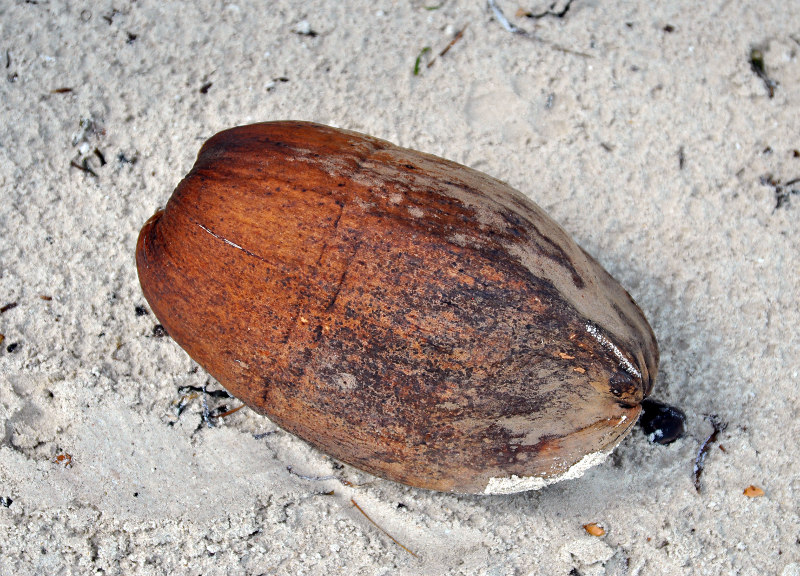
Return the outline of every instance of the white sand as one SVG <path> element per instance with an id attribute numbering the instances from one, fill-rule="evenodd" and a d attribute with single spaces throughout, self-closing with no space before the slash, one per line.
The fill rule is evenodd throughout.
<path id="1" fill-rule="evenodd" d="M 513 23 L 539 35 L 537 40 L 509 34 L 494 18 L 483 0 L 447 1 L 439 10 L 424 10 L 438 1 L 195 2 L 0 1 L 0 304 L 19 303 L 0 315 L 0 420 L 0 574 L 460 574 L 523 575 L 800 574 L 799 376 L 800 370 L 800 193 L 776 210 L 776 189 L 759 181 L 767 173 L 783 183 L 800 174 L 800 10 L 785 0 L 681 2 L 575 0 L 566 18 L 515 19 L 517 3 L 498 2 Z M 536 200 L 629 289 L 654 326 L 663 354 L 655 395 L 686 410 L 688 435 L 669 447 L 653 446 L 638 429 L 602 464 L 576 479 L 519 495 L 460 497 L 402 487 L 336 464 L 280 430 L 267 420 L 243 409 L 214 428 L 203 427 L 200 396 L 177 417 L 178 386 L 202 386 L 208 378 L 169 338 L 153 338 L 154 315 L 136 316 L 135 307 L 144 304 L 132 256 L 138 230 L 188 170 L 203 140 L 221 129 L 257 120 L 307 119 L 354 129 L 470 165 L 507 181 Z M 729 425 L 709 453 L 700 493 L 693 488 L 693 457 L 711 429 L 706 414 L 716 414 Z M 410 71 L 424 45 L 437 53 L 467 24 L 463 38 L 415 78 Z M 772 100 L 748 61 L 753 46 L 762 48 L 768 74 L 778 82 Z M 413 557 L 375 528 L 351 503 L 351 499 L 419 558 Z M 602 524 L 608 533 L 596 539 L 581 528 L 588 521 Z M 764 489 L 765 497 L 749 499 L 741 493 L 751 483 Z M 97 178 L 69 166 L 85 159 Z M 336 478 L 309 481 L 287 471 L 288 464 L 299 474 Z M 211 397 L 209 408 L 239 403 Z M 53 459 L 70 453 L 71 468 Z M 525 7 L 538 11 L 549 3 L 536 1 Z"/>

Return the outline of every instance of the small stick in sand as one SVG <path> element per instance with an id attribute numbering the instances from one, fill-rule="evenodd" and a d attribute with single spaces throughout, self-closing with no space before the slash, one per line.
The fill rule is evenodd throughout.
<path id="1" fill-rule="evenodd" d="M 438 53 L 438 57 L 443 57 L 463 36 L 469 24 L 467 24 L 455 34 L 447 46 Z M 416 59 L 413 71 L 413 75 L 415 76 L 419 75 L 421 67 L 422 58 L 431 51 L 431 46 L 426 46 L 420 52 Z M 429 68 L 435 63 L 437 57 L 433 57 L 427 62 L 426 67 Z"/>
<path id="2" fill-rule="evenodd" d="M 6 304 L 1 307 L 0 308 L 0 314 L 1 314 L 14 308 L 18 306 L 18 302 L 11 302 L 7 304 Z"/>
<path id="3" fill-rule="evenodd" d="M 98 174 L 89 166 L 86 158 L 84 158 L 80 164 L 74 161 L 74 160 L 70 162 L 70 166 L 80 170 L 96 178 L 98 177 Z"/>
<path id="4" fill-rule="evenodd" d="M 373 520 L 366 513 L 352 497 L 351 502 L 366 519 L 388 537 L 396 544 L 404 550 L 416 558 L 420 557 L 419 556 L 401 543 Z"/>
<path id="5" fill-rule="evenodd" d="M 701 446 L 695 459 L 694 468 L 694 484 L 697 492 L 700 492 L 700 478 L 703 472 L 706 458 L 709 449 L 712 444 L 717 441 L 719 434 L 726 429 L 727 424 L 720 421 L 716 415 L 711 415 L 709 419 L 713 427 L 712 433 L 708 436 Z"/>
<path id="6" fill-rule="evenodd" d="M 456 33 L 452 39 L 444 49 L 439 53 L 439 57 L 443 57 L 462 37 L 468 26 L 467 23 L 461 30 Z M 429 67 L 433 62 L 432 60 L 428 65 Z"/>
<path id="7" fill-rule="evenodd" d="M 214 418 L 221 419 L 226 417 L 242 409 L 245 405 L 243 404 L 237 407 L 226 411 L 220 414 L 214 415 L 212 413 L 211 417 Z"/>

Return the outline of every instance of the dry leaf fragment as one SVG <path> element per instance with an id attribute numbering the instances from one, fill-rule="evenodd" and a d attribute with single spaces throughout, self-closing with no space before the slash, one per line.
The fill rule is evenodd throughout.
<path id="1" fill-rule="evenodd" d="M 751 485 L 744 489 L 743 494 L 750 498 L 760 497 L 765 495 L 764 490 L 754 485 Z"/>
<path id="2" fill-rule="evenodd" d="M 583 526 L 587 533 L 591 535 L 596 537 L 600 537 L 604 536 L 606 532 L 604 528 L 596 523 L 588 523 Z"/>

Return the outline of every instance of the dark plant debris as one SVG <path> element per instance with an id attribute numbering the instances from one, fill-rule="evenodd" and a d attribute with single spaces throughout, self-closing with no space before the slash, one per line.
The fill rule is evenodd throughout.
<path id="1" fill-rule="evenodd" d="M 189 405 L 192 400 L 198 396 L 195 392 L 194 394 L 186 395 L 182 396 L 178 402 L 175 408 L 175 412 L 176 420 L 168 422 L 168 426 L 174 426 L 176 422 L 180 421 L 180 417 L 183 412 Z"/>
<path id="2" fill-rule="evenodd" d="M 770 78 L 767 73 L 764 61 L 764 56 L 762 50 L 755 47 L 751 49 L 749 59 L 751 69 L 764 83 L 768 93 L 769 98 L 774 98 L 775 89 L 778 84 L 778 82 Z"/>
<path id="3" fill-rule="evenodd" d="M 9 353 L 14 353 L 18 351 L 21 345 L 17 342 L 12 342 L 14 343 L 10 343 L 5 350 Z"/>
<path id="4" fill-rule="evenodd" d="M 271 82 L 268 84 L 266 89 L 268 92 L 273 90 L 277 84 L 278 82 L 285 83 L 289 82 L 290 80 L 289 78 L 284 76 L 280 76 L 280 77 L 273 78 Z"/>
<path id="5" fill-rule="evenodd" d="M 106 135 L 106 130 L 98 120 L 90 116 L 91 117 L 84 117 L 79 120 L 79 124 L 80 132 L 74 135 L 72 142 L 73 146 L 76 146 L 84 141 L 88 141 L 90 137 L 102 137 Z"/>
<path id="6" fill-rule="evenodd" d="M 18 302 L 14 301 L 16 302 L 11 302 L 0 307 L 0 314 L 4 313 L 18 306 Z"/>
<path id="7" fill-rule="evenodd" d="M 220 406 L 209 412 L 208 418 L 222 419 L 231 415 L 237 412 L 242 409 L 246 405 L 242 404 L 235 408 L 230 409 L 224 404 Z"/>
<path id="8" fill-rule="evenodd" d="M 195 433 L 205 426 L 212 429 L 215 425 L 212 419 L 219 419 L 235 412 L 242 408 L 244 404 L 235 409 L 229 410 L 226 404 L 221 405 L 213 410 L 209 409 L 208 402 L 208 398 L 216 398 L 229 399 L 234 398 L 225 390 L 207 390 L 208 381 L 202 386 L 182 386 L 178 388 L 178 392 L 181 396 L 177 402 L 172 402 L 175 407 L 175 415 L 177 419 L 168 423 L 169 426 L 174 426 L 185 409 L 196 399 L 200 396 L 202 403 L 202 418 L 195 431 Z"/>
<path id="9" fill-rule="evenodd" d="M 133 158 L 128 158 L 124 153 L 120 152 L 117 156 L 117 160 L 119 164 L 130 164 L 132 165 L 138 163 L 138 155 L 133 155 Z"/>
<path id="10" fill-rule="evenodd" d="M 539 13 L 535 13 L 528 11 L 521 11 L 516 14 L 520 17 L 524 16 L 530 19 L 540 19 L 548 17 L 563 18 L 567 15 L 574 1 L 575 0 L 568 0 L 561 10 L 556 10 L 557 2 L 552 3 L 547 10 Z"/>
<path id="11" fill-rule="evenodd" d="M 113 24 L 113 21 L 116 16 L 121 14 L 123 13 L 113 7 L 111 11 L 108 15 L 103 15 L 102 17 L 109 25 Z"/>
<path id="12" fill-rule="evenodd" d="M 515 25 L 508 20 L 497 4 L 496 0 L 487 0 L 488 7 L 492 12 L 494 18 L 503 28 L 509 32 L 526 38 L 544 43 L 555 49 L 564 53 L 587 58 L 593 58 L 590 54 L 578 51 L 553 43 L 544 41 L 535 34 L 527 31 Z M 559 14 L 554 12 L 553 17 Z M 570 0 L 569 5 L 573 4 Z"/>
<path id="13" fill-rule="evenodd" d="M 166 330 L 163 325 L 159 324 L 157 324 L 153 327 L 152 331 L 152 335 L 157 338 L 160 338 L 168 336 L 168 334 Z"/>
<path id="14" fill-rule="evenodd" d="M 302 20 L 296 24 L 292 31 L 294 33 L 301 36 L 305 36 L 313 38 L 318 36 L 320 34 L 318 32 L 312 29 L 310 23 L 306 20 Z"/>
<path id="15" fill-rule="evenodd" d="M 685 165 L 685 151 L 683 146 L 679 147 L 678 156 L 679 169 L 684 169 Z"/>
<path id="16" fill-rule="evenodd" d="M 206 82 L 200 87 L 199 92 L 202 94 L 207 94 L 213 84 L 213 82 Z"/>
<path id="17" fill-rule="evenodd" d="M 795 187 L 795 185 L 800 184 L 800 177 L 794 178 L 784 183 L 770 174 L 760 177 L 760 183 L 773 188 L 775 193 L 776 203 L 774 210 L 778 210 L 789 204 L 792 197 L 800 195 L 800 186 Z"/>
<path id="18" fill-rule="evenodd" d="M 461 40 L 468 25 L 466 25 L 456 33 L 450 41 L 438 54 L 438 56 L 432 58 L 427 62 L 426 67 L 430 68 L 435 62 L 437 57 L 442 57 L 444 57 L 447 53 L 457 42 Z M 423 58 L 432 51 L 431 46 L 425 46 L 420 52 L 415 61 L 413 72 L 415 76 L 419 75 Z"/>
<path id="19" fill-rule="evenodd" d="M 718 439 L 719 435 L 727 428 L 727 423 L 721 421 L 717 415 L 710 415 L 708 418 L 713 428 L 712 431 L 701 445 L 694 462 L 694 485 L 698 494 L 700 491 L 700 479 L 703 472 L 707 455 L 710 448 Z"/>
<path id="20" fill-rule="evenodd" d="M 99 178 L 99 176 L 95 169 L 89 164 L 92 157 L 96 158 L 101 168 L 107 164 L 105 156 L 96 146 L 90 156 L 83 156 L 80 161 L 74 160 L 70 161 L 70 166 L 79 170 L 95 178 Z"/>
<path id="21" fill-rule="evenodd" d="M 83 158 L 80 164 L 74 160 L 70 162 L 70 166 L 79 170 L 95 178 L 98 178 L 98 174 L 88 165 L 88 158 Z"/>
<path id="22" fill-rule="evenodd" d="M 468 26 L 468 24 L 456 33 L 452 39 L 444 49 L 439 53 L 438 57 L 443 57 L 463 36 Z M 433 60 L 427 65 L 429 66 L 433 64 Z"/>
<path id="23" fill-rule="evenodd" d="M 6 74 L 7 82 L 12 83 L 17 82 L 18 76 L 17 72 L 11 72 Z M 5 67 L 6 71 L 10 69 L 12 62 L 10 50 L 6 50 Z"/>
<path id="24" fill-rule="evenodd" d="M 221 419 L 229 416 L 237 412 L 242 409 L 247 405 L 241 403 L 238 407 L 234 408 L 228 410 L 218 414 L 216 417 Z"/>
<path id="25" fill-rule="evenodd" d="M 210 397 L 216 398 L 230 399 L 234 397 L 224 389 L 218 390 L 207 390 L 206 386 L 196 386 L 189 385 L 185 386 L 178 387 L 178 392 L 185 395 L 188 392 L 202 393 Z"/>
<path id="26" fill-rule="evenodd" d="M 136 305 L 134 309 L 135 313 L 136 316 L 139 317 L 144 316 L 149 314 L 149 312 L 146 307 L 145 307 L 141 305 Z"/>
<path id="27" fill-rule="evenodd" d="M 13 501 L 14 500 L 9 497 L 5 496 L 0 496 L 0 504 L 4 507 L 9 508 L 13 502 Z"/>

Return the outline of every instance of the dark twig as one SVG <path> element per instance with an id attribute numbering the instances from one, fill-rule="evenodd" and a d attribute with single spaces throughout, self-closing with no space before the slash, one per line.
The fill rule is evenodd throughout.
<path id="1" fill-rule="evenodd" d="M 568 0 L 562 10 L 558 11 L 554 11 L 555 5 L 556 7 L 556 2 L 553 2 L 548 9 L 542 12 L 537 14 L 529 12 L 525 13 L 525 17 L 533 19 L 539 19 L 544 18 L 550 16 L 558 18 L 564 18 L 570 9 L 572 5 L 574 0 Z"/>
<path id="2" fill-rule="evenodd" d="M 211 417 L 219 419 L 221 419 L 231 415 L 240 410 L 246 405 L 242 404 L 237 407 L 229 410 L 224 411 L 220 414 L 212 414 Z"/>
<path id="3" fill-rule="evenodd" d="M 800 194 L 800 188 L 792 188 L 795 184 L 800 183 L 800 177 L 792 179 L 784 183 L 769 174 L 760 178 L 760 184 L 770 186 L 774 189 L 776 201 L 776 205 L 773 211 L 780 209 L 785 205 L 788 205 L 792 196 Z"/>
<path id="4" fill-rule="evenodd" d="M 70 166 L 80 170 L 96 178 L 99 176 L 92 168 L 88 166 L 87 158 L 84 158 L 80 165 L 74 160 L 70 162 Z"/>
<path id="5" fill-rule="evenodd" d="M 710 446 L 717 441 L 719 434 L 727 428 L 727 424 L 718 419 L 718 415 L 710 415 L 709 419 L 712 425 L 713 429 L 711 433 L 702 444 L 695 459 L 694 466 L 694 484 L 697 492 L 700 492 L 700 478 L 704 470 L 705 462 Z"/>
<path id="6" fill-rule="evenodd" d="M 444 49 L 439 53 L 439 57 L 443 57 L 462 37 L 468 26 L 467 23 L 461 30 L 456 33 L 452 39 Z M 434 62 L 432 62 L 427 65 L 429 66 Z"/>
<path id="7" fill-rule="evenodd" d="M 11 302 L 0 307 L 0 314 L 1 314 L 14 308 L 18 306 L 18 302 Z"/>
<path id="8" fill-rule="evenodd" d="M 461 40 L 469 24 L 467 24 L 455 34 L 447 46 L 438 53 L 438 57 L 442 57 L 446 55 L 449 50 L 459 41 Z M 416 76 L 420 73 L 422 65 L 422 61 L 425 56 L 431 52 L 431 46 L 426 46 L 421 50 L 416 59 L 413 71 L 413 75 Z M 437 57 L 433 57 L 427 62 L 426 67 L 429 68 L 435 63 Z"/>
<path id="9" fill-rule="evenodd" d="M 752 48 L 750 54 L 750 63 L 751 69 L 764 83 L 768 93 L 769 98 L 774 98 L 775 89 L 778 83 L 767 75 L 763 53 L 759 48 Z"/>

